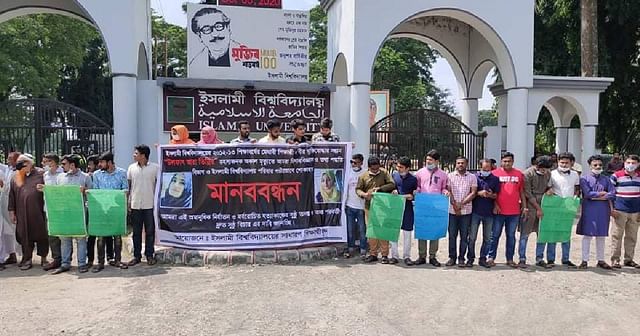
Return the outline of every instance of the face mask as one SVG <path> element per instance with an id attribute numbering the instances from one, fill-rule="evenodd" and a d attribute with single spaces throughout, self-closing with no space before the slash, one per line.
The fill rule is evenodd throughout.
<path id="1" fill-rule="evenodd" d="M 600 175 L 601 174 L 603 170 L 601 169 L 592 169 L 591 172 L 596 175 Z"/>
<path id="2" fill-rule="evenodd" d="M 558 167 L 558 169 L 560 172 L 564 172 L 565 173 L 569 171 L 570 169 L 571 168 Z"/>
<path id="3" fill-rule="evenodd" d="M 406 177 L 408 174 L 408 172 L 403 172 L 399 173 L 401 175 L 399 176 Z"/>
<path id="4" fill-rule="evenodd" d="M 534 171 L 537 173 L 535 174 L 542 176 L 540 175 L 544 175 L 544 172 L 538 170 Z"/>
<path id="5" fill-rule="evenodd" d="M 173 135 L 172 134 L 172 139 L 176 141 L 179 141 L 180 140 L 180 136 L 177 134 Z"/>
<path id="6" fill-rule="evenodd" d="M 25 167 L 25 163 L 23 162 L 17 162 L 15 168 L 15 169 L 19 171 L 20 170 L 24 168 Z"/>
<path id="7" fill-rule="evenodd" d="M 625 164 L 625 170 L 628 172 L 632 172 L 636 170 L 637 170 L 638 166 L 637 164 Z"/>
<path id="8" fill-rule="evenodd" d="M 436 165 L 434 164 L 427 164 L 427 166 L 426 166 L 429 171 L 430 169 L 430 171 L 435 169 L 436 167 Z"/>
<path id="9" fill-rule="evenodd" d="M 354 167 L 351 169 L 355 172 L 360 172 L 362 169 L 362 167 Z"/>
<path id="10" fill-rule="evenodd" d="M 480 175 L 483 177 L 487 177 L 492 173 L 489 171 L 480 171 Z"/>

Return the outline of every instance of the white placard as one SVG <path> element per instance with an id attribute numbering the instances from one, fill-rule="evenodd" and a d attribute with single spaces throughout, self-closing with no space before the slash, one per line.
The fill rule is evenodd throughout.
<path id="1" fill-rule="evenodd" d="M 188 48 L 187 56 L 188 62 L 188 77 L 206 79 L 227 79 L 308 82 L 309 64 L 309 12 L 241 7 L 204 5 L 189 3 L 187 8 L 188 20 L 187 24 Z"/>

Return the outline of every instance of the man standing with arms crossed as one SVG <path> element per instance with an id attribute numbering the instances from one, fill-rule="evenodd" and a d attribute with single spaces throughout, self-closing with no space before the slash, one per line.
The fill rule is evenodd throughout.
<path id="1" fill-rule="evenodd" d="M 640 223 L 640 176 L 638 171 L 640 158 L 636 155 L 628 155 L 624 163 L 624 168 L 614 173 L 611 177 L 612 183 L 616 190 L 614 208 L 612 215 L 615 219 L 611 242 L 612 250 L 612 254 L 611 259 L 613 268 L 621 268 L 620 259 L 622 249 L 623 237 L 624 235 L 624 266 L 640 268 L 640 264 L 637 264 L 633 259 L 635 252 L 638 230 Z"/>
<path id="2" fill-rule="evenodd" d="M 500 180 L 500 190 L 498 193 L 494 210 L 495 218 L 493 228 L 491 248 L 489 250 L 489 256 L 487 260 L 487 265 L 491 267 L 495 266 L 495 260 L 500 237 L 504 227 L 507 238 L 506 249 L 506 255 L 507 265 L 513 267 L 517 267 L 516 263 L 513 261 L 516 243 L 515 234 L 521 214 L 526 216 L 528 209 L 526 206 L 526 198 L 524 192 L 524 175 L 517 169 L 513 168 L 514 160 L 514 155 L 509 152 L 504 152 L 501 158 L 501 167 L 492 172 Z"/>

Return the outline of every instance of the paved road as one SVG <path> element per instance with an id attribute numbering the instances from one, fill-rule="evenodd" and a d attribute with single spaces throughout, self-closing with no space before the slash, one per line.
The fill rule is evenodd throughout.
<path id="1" fill-rule="evenodd" d="M 77 275 L 73 272 L 56 276 L 48 275 L 37 268 L 24 272 L 12 267 L 0 273 L 0 335 L 327 335 L 637 335 L 637 318 L 640 305 L 640 272 L 632 269 L 610 272 L 596 270 L 572 271 L 558 267 L 551 271 L 532 268 L 525 271 L 499 266 L 493 270 L 424 267 L 412 268 L 379 264 L 365 265 L 352 259 L 330 261 L 309 265 L 278 266 L 274 265 L 197 268 L 140 265 L 127 270 L 108 268 L 101 273 Z M 573 251 L 573 260 L 578 261 L 579 248 Z M 447 250 L 443 240 L 440 254 Z"/>

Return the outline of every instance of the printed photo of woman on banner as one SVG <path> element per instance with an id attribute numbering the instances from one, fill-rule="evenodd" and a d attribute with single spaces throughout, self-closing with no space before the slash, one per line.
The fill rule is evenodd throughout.
<path id="1" fill-rule="evenodd" d="M 340 203 L 341 201 L 342 188 L 338 183 L 338 181 L 342 181 L 342 170 L 325 169 L 327 170 L 316 170 L 314 179 L 315 183 L 316 196 L 315 199 L 316 203 Z"/>
<path id="2" fill-rule="evenodd" d="M 192 178 L 191 173 L 179 173 L 162 173 L 162 182 L 161 201 L 160 206 L 164 208 L 191 209 L 192 205 Z"/>

